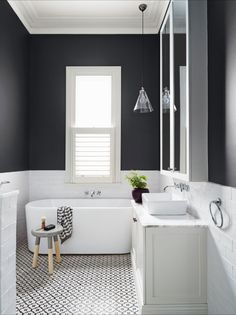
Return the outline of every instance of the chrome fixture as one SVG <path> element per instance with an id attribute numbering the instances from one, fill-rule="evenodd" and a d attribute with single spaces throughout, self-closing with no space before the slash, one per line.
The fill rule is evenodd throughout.
<path id="1" fill-rule="evenodd" d="M 163 191 L 166 192 L 167 188 L 176 188 L 176 186 L 174 185 L 168 185 L 164 187 Z"/>
<path id="2" fill-rule="evenodd" d="M 218 199 L 211 201 L 209 205 L 209 209 L 211 216 L 212 219 L 214 223 L 218 228 L 222 228 L 224 223 L 223 213 L 221 209 L 222 201 L 219 197 Z M 212 204 L 215 204 L 220 215 L 220 223 L 217 222 L 216 215 L 213 215 L 212 210 Z"/>
<path id="3" fill-rule="evenodd" d="M 95 190 L 94 190 L 90 192 L 90 197 L 93 198 L 95 196 L 96 192 Z"/>
<path id="4" fill-rule="evenodd" d="M 174 185 L 168 185 L 164 187 L 163 191 L 166 192 L 167 188 L 173 188 L 178 189 L 182 192 L 184 191 L 188 191 L 190 190 L 190 186 L 184 183 L 174 183 Z"/>
<path id="5" fill-rule="evenodd" d="M 190 189 L 190 186 L 184 183 L 174 183 L 176 189 L 178 189 L 182 192 L 183 191 L 187 191 L 187 193 Z"/>
<path id="6" fill-rule="evenodd" d="M 96 191 L 97 190 L 90 190 L 92 191 L 86 190 L 88 191 L 84 191 L 84 195 L 87 197 L 92 197 L 90 198 L 96 197 L 94 196 L 100 197 L 102 193 L 100 190 Z"/>
<path id="7" fill-rule="evenodd" d="M 9 181 L 2 181 L 1 180 L 0 185 L 9 184 L 11 182 Z"/>
<path id="8" fill-rule="evenodd" d="M 139 92 L 139 95 L 134 108 L 134 112 L 141 113 L 148 113 L 153 111 L 153 108 L 148 97 L 146 92 L 144 88 L 144 11 L 146 10 L 147 6 L 146 4 L 140 4 L 139 7 L 139 9 L 142 13 L 142 63 L 141 82 L 142 86 Z"/>

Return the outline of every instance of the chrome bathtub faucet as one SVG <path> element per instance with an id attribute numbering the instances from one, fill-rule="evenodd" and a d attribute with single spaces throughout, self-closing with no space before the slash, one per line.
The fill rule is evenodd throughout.
<path id="1" fill-rule="evenodd" d="M 91 191 L 90 192 L 90 197 L 93 198 L 95 196 L 96 192 L 97 191 L 93 190 Z"/>
<path id="2" fill-rule="evenodd" d="M 100 197 L 102 193 L 99 189 L 98 191 L 94 190 L 88 191 L 89 190 L 85 191 L 84 190 L 84 194 L 87 198 L 88 196 L 92 198 L 96 196 L 99 197 Z"/>

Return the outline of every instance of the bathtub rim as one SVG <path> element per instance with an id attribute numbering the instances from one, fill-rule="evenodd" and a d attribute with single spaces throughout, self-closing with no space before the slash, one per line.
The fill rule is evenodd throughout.
<path id="1" fill-rule="evenodd" d="M 86 205 L 80 206 L 82 205 L 71 206 L 72 208 L 77 209 L 102 209 L 106 209 L 110 208 L 115 209 L 120 209 L 120 208 L 124 209 L 128 209 L 132 208 L 131 199 L 127 198 L 62 198 L 47 198 L 45 199 L 40 199 L 29 201 L 25 206 L 26 209 L 31 208 L 43 208 L 52 209 L 61 207 L 58 205 L 50 205 L 50 202 L 52 202 L 55 200 L 84 200 L 82 201 L 88 200 L 86 201 L 97 200 L 123 200 L 127 201 L 127 205 L 118 205 L 114 206 L 108 205 L 98 205 L 100 206 L 89 205 L 89 204 L 85 206 Z M 49 201 L 49 205 L 38 205 L 35 203 L 40 202 L 47 202 L 45 201 Z M 128 202 L 130 203 L 128 206 Z M 60 205 L 63 206 L 63 205 L 64 204 Z M 66 205 L 65 203 L 64 206 Z"/>

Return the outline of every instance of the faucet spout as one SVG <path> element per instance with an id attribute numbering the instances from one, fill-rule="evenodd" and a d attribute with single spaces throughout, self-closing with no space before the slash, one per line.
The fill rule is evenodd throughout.
<path id="1" fill-rule="evenodd" d="M 95 190 L 91 191 L 90 194 L 91 198 L 93 198 L 95 195 Z"/>
<path id="2" fill-rule="evenodd" d="M 175 188 L 175 185 L 168 185 L 164 187 L 163 191 L 166 192 L 167 188 Z"/>

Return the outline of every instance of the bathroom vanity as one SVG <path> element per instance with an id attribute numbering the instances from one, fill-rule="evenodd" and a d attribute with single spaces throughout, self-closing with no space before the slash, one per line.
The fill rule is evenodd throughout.
<path id="1" fill-rule="evenodd" d="M 179 216 L 156 216 L 150 215 L 144 207 L 132 201 L 133 209 L 132 248 L 131 252 L 140 312 L 142 314 L 207 314 L 207 283 L 206 270 L 207 266 L 206 255 L 206 234 L 207 230 L 204 222 L 195 218 L 188 214 Z"/>

